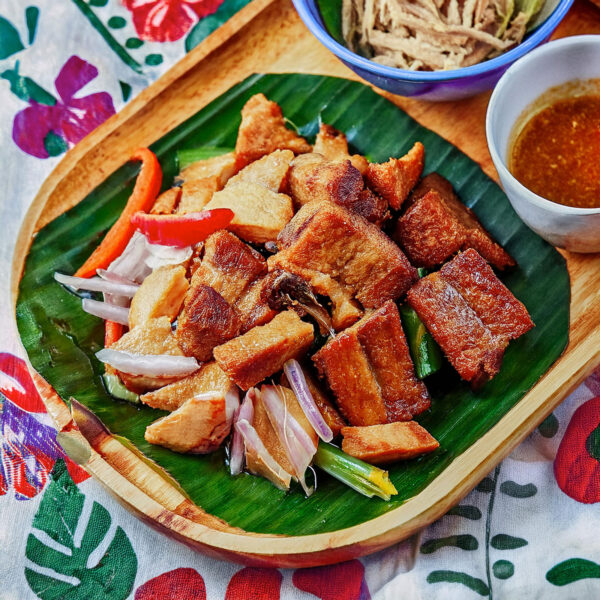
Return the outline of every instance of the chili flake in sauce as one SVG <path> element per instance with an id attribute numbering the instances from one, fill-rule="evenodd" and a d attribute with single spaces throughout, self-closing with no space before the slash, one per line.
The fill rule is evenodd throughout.
<path id="1" fill-rule="evenodd" d="M 540 196 L 557 203 L 580 208 L 600 208 L 600 95 L 583 95 L 556 101 L 530 118 L 517 137 L 512 147 L 509 167 L 513 175 L 526 187 Z"/>

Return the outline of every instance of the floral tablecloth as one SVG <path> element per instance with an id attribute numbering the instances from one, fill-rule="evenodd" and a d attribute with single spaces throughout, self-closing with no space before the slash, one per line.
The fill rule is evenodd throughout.
<path id="1" fill-rule="evenodd" d="M 26 370 L 13 319 L 8 285 L 12 252 L 18 227 L 33 196 L 62 154 L 126 103 L 245 4 L 247 0 L 9 0 L 0 0 L 0 159 L 5 179 L 0 205 L 0 387 L 0 599 L 45 599 L 191 599 L 262 600 L 319 598 L 323 600 L 519 598 L 600 598 L 600 464 L 600 376 L 593 375 L 553 413 L 533 434 L 446 516 L 410 539 L 370 557 L 329 567 L 300 570 L 247 568 L 206 558 L 148 528 L 114 501 L 97 483 L 66 457 L 56 442 L 55 432 Z"/>

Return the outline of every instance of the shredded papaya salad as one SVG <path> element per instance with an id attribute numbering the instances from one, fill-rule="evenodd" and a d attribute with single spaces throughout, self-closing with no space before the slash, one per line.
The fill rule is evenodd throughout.
<path id="1" fill-rule="evenodd" d="M 140 404 L 140 380 L 161 382 L 153 387 L 155 397 L 169 384 L 190 376 L 211 364 L 199 362 L 195 357 L 184 355 L 179 348 L 165 353 L 146 353 L 115 349 L 121 339 L 132 331 L 132 300 L 144 282 L 163 267 L 186 265 L 201 252 L 203 242 L 213 233 L 227 228 L 234 218 L 234 212 L 227 208 L 216 208 L 182 214 L 151 214 L 162 187 L 162 171 L 156 156 L 148 148 L 141 148 L 132 153 L 131 160 L 141 162 L 141 168 L 132 193 L 120 215 L 98 246 L 73 276 L 55 272 L 55 280 L 71 291 L 102 293 L 103 301 L 82 294 L 82 307 L 84 311 L 105 321 L 105 347 L 95 355 L 105 364 L 104 382 L 108 393 L 117 399 Z M 240 403 L 239 388 L 227 380 L 227 390 L 205 389 L 148 427 L 145 438 L 152 442 L 166 445 L 161 439 L 153 440 L 148 437 L 150 428 L 162 422 L 169 426 L 168 418 L 176 413 L 188 423 L 190 428 L 207 429 L 201 445 L 190 446 L 170 444 L 169 449 L 180 452 L 205 453 L 215 450 L 224 442 L 228 443 L 228 462 L 231 475 L 241 475 L 250 457 L 259 460 L 266 477 L 283 489 L 288 489 L 291 478 L 298 481 L 308 496 L 316 489 L 316 474 L 313 485 L 307 485 L 305 476 L 314 465 L 363 495 L 388 500 L 397 493 L 386 471 L 347 454 L 331 443 L 334 436 L 307 383 L 302 367 L 296 359 L 285 361 L 283 372 L 290 389 L 268 383 L 248 389 Z M 287 472 L 272 456 L 255 428 L 255 407 L 258 397 L 285 452 L 291 472 Z M 165 339 L 177 328 L 177 321 L 155 319 L 155 338 L 161 338 L 160 347 L 170 349 Z M 311 434 L 292 412 L 284 390 L 292 393 L 302 412 L 302 421 L 308 421 Z M 224 413 L 222 421 L 215 421 L 219 409 Z M 153 406 L 150 399 L 143 403 Z"/>

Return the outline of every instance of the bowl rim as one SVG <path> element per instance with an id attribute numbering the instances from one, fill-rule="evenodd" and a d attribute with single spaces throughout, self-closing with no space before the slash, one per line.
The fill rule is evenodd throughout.
<path id="1" fill-rule="evenodd" d="M 510 66 L 497 83 L 491 96 L 486 113 L 486 135 L 488 147 L 494 165 L 502 181 L 507 180 L 516 188 L 521 198 L 534 205 L 547 211 L 563 215 L 591 215 L 600 213 L 600 208 L 583 208 L 564 205 L 549 200 L 535 193 L 520 182 L 509 170 L 497 147 L 495 129 L 492 124 L 492 118 L 494 113 L 502 103 L 504 91 L 507 82 L 516 79 L 521 71 L 544 55 L 563 51 L 566 47 L 594 45 L 600 48 L 600 35 L 586 35 L 572 36 L 556 40 L 536 49 Z M 510 124 L 511 131 L 515 123 Z M 544 93 L 543 90 L 538 96 Z"/>
<path id="2" fill-rule="evenodd" d="M 314 0 L 291 0 L 303 22 L 314 36 L 340 59 L 356 67 L 366 70 L 379 76 L 415 82 L 438 82 L 449 81 L 486 74 L 507 65 L 516 60 L 543 42 L 555 29 L 573 4 L 574 0 L 560 0 L 552 12 L 544 22 L 535 29 L 531 35 L 514 48 L 492 59 L 467 67 L 444 71 L 425 72 L 402 69 L 379 64 L 353 52 L 332 37 L 316 16 L 318 9 Z"/>

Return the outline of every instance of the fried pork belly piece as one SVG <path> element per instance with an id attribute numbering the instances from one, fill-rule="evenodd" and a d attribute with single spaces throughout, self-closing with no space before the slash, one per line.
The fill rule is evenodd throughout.
<path id="1" fill-rule="evenodd" d="M 163 446 L 175 452 L 182 453 L 194 453 L 205 454 L 215 451 L 230 432 L 231 422 L 227 417 L 225 398 L 218 394 L 209 398 L 193 396 L 184 402 L 178 409 L 150 424 L 145 430 L 145 438 L 149 443 Z"/>
<path id="2" fill-rule="evenodd" d="M 259 184 L 248 182 L 238 182 L 214 194 L 210 202 L 205 206 L 206 210 L 217 208 L 229 208 L 236 214 L 227 228 L 243 239 L 249 242 L 260 244 L 276 240 L 278 235 L 293 216 L 292 200 L 287 195 L 274 192 Z"/>
<path id="3" fill-rule="evenodd" d="M 321 154 L 331 161 L 339 161 L 350 160 L 353 166 L 360 171 L 362 176 L 366 173 L 368 166 L 368 161 L 364 156 L 358 155 L 350 155 L 346 135 L 328 124 L 321 124 L 320 128 L 313 147 L 313 152 Z"/>
<path id="4" fill-rule="evenodd" d="M 238 170 L 267 154 L 279 149 L 287 149 L 299 154 L 311 151 L 311 147 L 306 140 L 287 128 L 281 109 L 276 103 L 269 100 L 261 93 L 253 96 L 246 102 L 241 112 L 242 118 L 235 147 L 236 165 Z"/>
<path id="5" fill-rule="evenodd" d="M 143 403 L 157 409 L 172 411 L 176 410 L 189 399 L 200 394 L 213 393 L 219 397 L 225 398 L 225 394 L 229 391 L 233 383 L 215 361 L 204 364 L 196 372 L 173 383 L 154 391 L 144 394 L 140 398 Z"/>
<path id="6" fill-rule="evenodd" d="M 164 354 L 178 356 L 183 356 L 184 354 L 172 332 L 171 324 L 168 317 L 161 317 L 156 319 L 151 319 L 125 333 L 118 341 L 111 345 L 111 349 L 137 354 L 160 355 Z M 160 388 L 181 379 L 181 377 L 174 377 L 134 375 L 121 372 L 118 372 L 119 377 L 127 388 L 137 393 L 142 393 L 148 390 Z"/>
<path id="7" fill-rule="evenodd" d="M 419 266 L 433 266 L 439 264 L 451 256 L 456 250 L 442 257 L 442 248 L 434 250 L 431 238 L 435 231 L 430 235 L 427 230 L 438 218 L 443 219 L 437 229 L 443 229 L 442 245 L 448 250 L 452 250 L 461 242 L 459 249 L 473 248 L 490 263 L 501 270 L 515 265 L 515 261 L 500 245 L 496 243 L 478 220 L 472 210 L 465 206 L 454 192 L 450 182 L 437 173 L 433 173 L 426 176 L 415 189 L 408 202 L 409 207 L 404 216 L 399 220 L 394 237 L 403 245 L 412 261 Z M 456 232 L 456 242 L 452 244 L 452 234 Z M 424 206 L 418 206 L 423 200 L 427 200 Z M 423 237 L 423 243 L 419 244 L 419 235 Z"/>
<path id="8" fill-rule="evenodd" d="M 307 203 L 294 217 L 278 237 L 280 252 L 268 258 L 269 270 L 281 269 L 295 274 L 305 279 L 318 294 L 329 296 L 333 304 L 333 324 L 336 330 L 349 326 L 361 316 L 361 311 L 354 298 L 360 302 L 364 308 L 378 308 L 388 300 L 395 300 L 403 295 L 417 278 L 417 273 L 401 250 L 376 226 L 338 205 L 328 201 Z"/>
<path id="9" fill-rule="evenodd" d="M 255 327 L 244 334 L 214 349 L 214 357 L 221 367 L 240 388 L 246 390 L 271 375 L 282 369 L 284 363 L 291 358 L 298 358 L 306 352 L 314 339 L 313 327 L 308 323 L 302 321 L 294 311 L 288 310 L 278 314 L 266 325 Z"/>
<path id="10" fill-rule="evenodd" d="M 372 464 L 379 464 L 408 459 L 436 450 L 440 444 L 426 430 L 415 421 L 409 421 L 359 427 L 343 427 L 342 432 L 342 450 L 348 454 Z"/>
<path id="11" fill-rule="evenodd" d="M 262 185 L 276 193 L 282 191 L 286 182 L 290 164 L 294 158 L 294 153 L 290 150 L 275 150 L 275 151 L 251 163 L 245 167 L 229 180 L 226 187 L 242 182 L 248 182 Z"/>
<path id="12" fill-rule="evenodd" d="M 465 230 L 445 204 L 435 190 L 431 190 L 411 206 L 397 222 L 394 238 L 403 248 L 412 264 L 420 267 L 431 268 L 442 263 L 461 249 L 466 244 L 466 234 Z"/>
<path id="13" fill-rule="evenodd" d="M 195 270 L 189 291 L 178 319 L 177 338 L 185 352 L 203 362 L 211 359 L 213 349 L 239 334 L 243 325 L 243 321 L 235 308 L 235 303 L 243 297 L 245 292 L 253 282 L 267 274 L 266 260 L 258 253 L 230 232 L 219 230 L 207 238 L 203 257 L 199 267 Z M 271 312 L 262 318 L 267 319 Z"/>
<path id="14" fill-rule="evenodd" d="M 228 153 L 223 155 L 204 160 L 198 161 L 190 165 L 181 171 L 177 178 L 179 182 L 185 182 L 217 176 L 219 185 L 221 189 L 232 175 L 236 174 L 236 157 L 234 153 Z"/>
<path id="15" fill-rule="evenodd" d="M 294 470 L 270 420 L 261 397 L 257 392 L 254 403 L 254 416 L 252 424 L 268 452 L 273 458 L 287 473 L 292 474 Z M 283 386 L 277 386 L 277 390 L 285 404 L 287 412 L 294 418 L 310 437 L 316 447 L 318 443 L 318 437 L 305 415 L 292 390 Z M 259 456 L 252 452 L 246 451 L 246 464 L 249 472 L 265 477 L 281 488 L 281 479 L 277 477 L 273 478 L 273 473 Z M 283 489 L 289 488 L 289 479 Z"/>
<path id="16" fill-rule="evenodd" d="M 390 158 L 388 162 L 379 164 L 373 163 L 369 164 L 365 177 L 368 186 L 375 192 L 384 198 L 393 209 L 398 210 L 406 199 L 412 189 L 418 181 L 422 173 L 424 165 L 424 145 L 417 141 L 410 151 L 400 159 Z"/>
<path id="17" fill-rule="evenodd" d="M 173 187 L 160 194 L 156 200 L 150 212 L 152 214 L 171 214 L 174 212 L 179 200 L 181 193 L 181 187 Z"/>
<path id="18" fill-rule="evenodd" d="M 189 287 L 185 266 L 169 265 L 154 270 L 142 283 L 132 299 L 129 314 L 129 326 L 131 330 L 149 320 L 165 316 L 172 321 L 179 312 Z"/>
<path id="19" fill-rule="evenodd" d="M 304 369 L 304 374 L 307 386 L 324 420 L 331 430 L 334 437 L 338 436 L 342 428 L 346 426 L 346 422 L 335 407 L 333 403 L 316 380 Z M 285 386 L 290 385 L 284 373 L 281 378 L 281 384 Z"/>
<path id="20" fill-rule="evenodd" d="M 496 276 L 492 269 L 482 256 L 472 249 L 467 249 L 441 268 L 440 275 L 461 294 L 468 304 L 477 314 L 485 326 L 495 335 L 509 340 L 516 339 L 535 326 L 526 308 Z"/>
<path id="21" fill-rule="evenodd" d="M 278 311 L 274 309 L 270 306 L 269 299 L 271 296 L 271 287 L 273 279 L 272 273 L 268 275 L 261 277 L 249 285 L 245 293 L 241 295 L 235 304 L 235 309 L 238 315 L 241 326 L 240 333 L 242 334 L 256 326 L 264 325 L 273 319 Z"/>
<path id="22" fill-rule="evenodd" d="M 326 379 L 336 398 L 339 409 L 352 425 L 371 425 L 410 419 L 430 407 L 429 395 L 425 386 L 415 375 L 414 368 L 402 327 L 397 307 L 393 301 L 388 301 L 383 307 L 364 317 L 360 321 L 331 340 L 312 357 L 322 377 Z"/>
<path id="23" fill-rule="evenodd" d="M 222 188 L 220 181 L 218 176 L 214 175 L 213 176 L 186 181 L 181 187 L 181 197 L 176 212 L 179 214 L 184 214 L 202 211 L 210 201 L 214 193 Z"/>
<path id="24" fill-rule="evenodd" d="M 407 294 L 407 299 L 438 343 L 460 376 L 477 388 L 497 374 L 500 368 L 504 351 L 510 339 L 515 339 L 530 329 L 533 324 L 526 309 L 500 281 L 489 266 L 475 250 L 470 249 L 460 254 L 440 270 L 418 281 Z"/>

